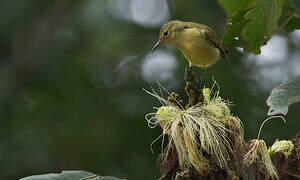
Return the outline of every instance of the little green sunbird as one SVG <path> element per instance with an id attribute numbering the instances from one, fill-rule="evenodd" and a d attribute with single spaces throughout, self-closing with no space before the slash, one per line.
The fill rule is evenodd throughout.
<path id="1" fill-rule="evenodd" d="M 204 69 L 212 65 L 219 59 L 225 59 L 228 51 L 221 40 L 217 38 L 215 31 L 211 28 L 205 25 L 193 22 L 184 22 L 175 20 L 167 23 L 163 25 L 160 31 L 159 38 L 158 42 L 155 45 L 152 50 L 152 52 L 157 48 L 162 45 L 167 43 L 175 45 L 183 54 L 189 62 L 189 66 L 193 65 L 203 67 Z"/>

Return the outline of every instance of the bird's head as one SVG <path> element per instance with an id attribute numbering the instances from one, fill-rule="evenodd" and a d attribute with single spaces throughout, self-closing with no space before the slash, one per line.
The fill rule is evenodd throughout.
<path id="1" fill-rule="evenodd" d="M 184 23 L 180 21 L 174 20 L 176 21 L 171 21 L 163 25 L 160 31 L 159 38 L 158 42 L 155 45 L 152 50 L 152 52 L 160 46 L 166 43 L 173 44 L 176 42 L 176 39 L 178 35 L 179 30 L 183 29 L 184 27 Z"/>

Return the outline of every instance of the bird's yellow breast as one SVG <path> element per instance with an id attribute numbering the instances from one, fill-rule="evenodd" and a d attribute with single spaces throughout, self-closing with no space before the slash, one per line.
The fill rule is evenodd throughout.
<path id="1" fill-rule="evenodd" d="M 200 30 L 195 28 L 191 28 L 185 30 L 180 33 L 176 39 L 175 43 L 174 43 L 177 48 L 181 51 L 188 61 L 189 61 L 190 65 L 195 65 L 203 67 L 207 67 L 213 64 L 220 58 L 220 54 L 219 50 L 211 45 L 203 36 Z"/>

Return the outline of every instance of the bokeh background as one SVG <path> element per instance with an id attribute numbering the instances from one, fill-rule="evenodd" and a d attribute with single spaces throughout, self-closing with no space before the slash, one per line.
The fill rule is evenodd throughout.
<path id="1" fill-rule="evenodd" d="M 153 106 L 159 105 L 156 99 L 146 94 L 142 89 L 157 88 L 157 81 L 161 82 L 168 90 L 184 95 L 184 69 L 187 63 L 182 54 L 172 46 L 166 45 L 153 54 L 149 53 L 158 38 L 159 28 L 167 21 L 176 19 L 201 23 L 211 26 L 222 36 L 227 15 L 214 0 L 192 0 L 188 1 L 174 0 L 77 0 L 70 1 L 62 0 L 43 1 L 39 0 L 0 0 L 0 175 L 0 179 L 17 179 L 29 175 L 80 169 L 103 175 L 113 175 L 121 178 L 153 180 L 159 178 L 159 169 L 156 163 L 156 159 L 160 151 L 160 141 L 154 144 L 154 155 L 150 150 L 150 143 L 161 134 L 160 128 L 149 129 L 143 115 L 153 111 Z M 258 56 L 244 54 L 240 48 L 230 48 L 231 53 L 228 60 L 219 62 L 207 70 L 205 81 L 206 86 L 211 87 L 213 76 L 220 86 L 222 97 L 233 102 L 232 112 L 243 121 L 245 128 L 245 140 L 256 137 L 260 124 L 266 118 L 267 106 L 265 102 L 271 90 L 279 84 L 300 75 L 300 30 L 290 34 L 282 33 L 274 36 L 262 50 L 262 54 Z M 299 103 L 291 106 L 284 125 L 280 120 L 273 120 L 264 127 L 261 138 L 270 145 L 277 139 L 289 139 L 299 131 Z"/>

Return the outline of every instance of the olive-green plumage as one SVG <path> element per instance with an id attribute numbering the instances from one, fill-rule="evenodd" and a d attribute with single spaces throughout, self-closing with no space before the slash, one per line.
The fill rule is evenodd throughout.
<path id="1" fill-rule="evenodd" d="M 225 59 L 228 52 L 222 41 L 218 39 L 216 34 L 214 30 L 207 26 L 200 24 L 192 22 L 184 22 L 175 20 L 177 21 L 171 21 L 163 25 L 160 31 L 159 40 L 157 44 L 153 48 L 152 52 L 161 45 L 166 43 L 175 45 L 183 54 L 189 62 L 189 66 L 194 65 L 202 67 L 207 67 L 212 65 L 219 59 Z"/>

